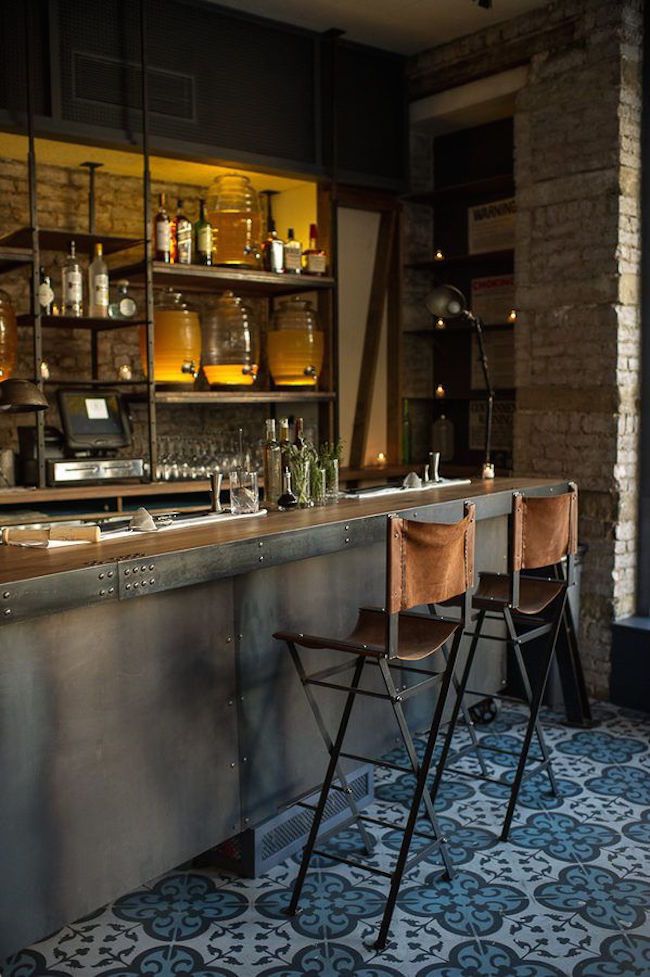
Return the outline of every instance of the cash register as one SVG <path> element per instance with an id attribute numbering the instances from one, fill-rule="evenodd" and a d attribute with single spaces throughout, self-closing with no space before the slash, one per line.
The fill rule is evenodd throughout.
<path id="1" fill-rule="evenodd" d="M 144 464 L 142 459 L 117 457 L 118 450 L 130 447 L 132 439 L 128 415 L 121 396 L 118 392 L 110 389 L 60 389 L 57 394 L 62 431 L 52 428 L 46 428 L 46 476 L 48 486 L 58 486 L 143 480 Z M 19 430 L 19 471 L 23 485 L 37 484 L 35 428 L 22 426 Z"/>

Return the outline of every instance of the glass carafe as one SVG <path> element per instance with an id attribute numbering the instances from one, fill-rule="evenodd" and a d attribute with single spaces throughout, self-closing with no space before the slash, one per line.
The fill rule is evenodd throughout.
<path id="1" fill-rule="evenodd" d="M 324 352 L 324 334 L 320 327 L 317 313 L 310 302 L 298 297 L 293 297 L 281 302 L 272 319 L 272 329 L 267 336 L 268 361 L 273 381 L 280 386 L 315 386 L 322 368 Z"/>
<path id="2" fill-rule="evenodd" d="M 199 367 L 201 352 L 201 333 L 199 315 L 184 299 L 180 292 L 170 290 L 162 293 L 157 297 L 154 313 L 154 373 L 156 381 L 162 383 L 191 383 Z M 140 351 L 143 370 L 147 375 L 146 336 L 146 327 L 142 326 L 140 330 Z"/>
<path id="3" fill-rule="evenodd" d="M 0 290 L 0 381 L 8 379 L 13 373 L 16 367 L 18 338 L 17 333 L 17 322 L 14 308 L 9 294 L 3 290 Z"/>
<path id="4" fill-rule="evenodd" d="M 252 385 L 257 377 L 259 362 L 259 332 L 253 311 L 231 291 L 227 291 L 204 309 L 202 316 L 202 329 L 203 343 L 202 364 L 206 378 L 210 384 L 229 385 Z"/>
<path id="5" fill-rule="evenodd" d="M 226 174 L 216 178 L 208 192 L 207 201 L 207 216 L 213 230 L 215 261 L 216 265 L 223 265 L 259 268 L 262 233 L 262 214 L 258 195 L 247 177 L 234 174 Z"/>

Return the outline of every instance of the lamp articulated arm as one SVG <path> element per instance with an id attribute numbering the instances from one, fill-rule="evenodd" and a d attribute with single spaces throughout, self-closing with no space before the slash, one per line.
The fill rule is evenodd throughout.
<path id="1" fill-rule="evenodd" d="M 493 408 L 495 393 L 490 380 L 488 360 L 484 342 L 483 325 L 481 319 L 470 312 L 466 313 L 476 332 L 479 354 L 486 392 L 486 414 L 485 437 L 485 455 L 483 473 L 484 478 L 494 477 L 494 467 L 491 460 L 491 444 L 492 430 Z"/>

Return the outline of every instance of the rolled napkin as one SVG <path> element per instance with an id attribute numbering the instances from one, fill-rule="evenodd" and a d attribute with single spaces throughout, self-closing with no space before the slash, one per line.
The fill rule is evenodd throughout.
<path id="1" fill-rule="evenodd" d="M 422 486 L 422 479 L 415 472 L 411 472 L 406 475 L 403 481 L 403 489 L 420 489 Z"/>
<path id="2" fill-rule="evenodd" d="M 79 526 L 60 525 L 48 528 L 36 529 L 13 527 L 7 527 L 2 530 L 2 543 L 9 545 L 16 545 L 46 547 L 53 541 L 80 542 L 100 542 L 101 532 L 97 525 Z"/>

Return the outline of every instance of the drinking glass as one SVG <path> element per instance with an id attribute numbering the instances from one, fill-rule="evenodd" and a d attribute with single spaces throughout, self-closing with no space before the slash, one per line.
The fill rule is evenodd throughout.
<path id="1" fill-rule="evenodd" d="M 326 498 L 328 502 L 333 502 L 338 501 L 340 495 L 339 482 L 339 461 L 336 459 L 329 459 L 326 465 L 327 482 L 326 491 Z"/>
<path id="2" fill-rule="evenodd" d="M 231 510 L 234 515 L 259 512 L 258 475 L 256 471 L 249 471 L 242 469 L 230 470 L 230 496 Z"/>

